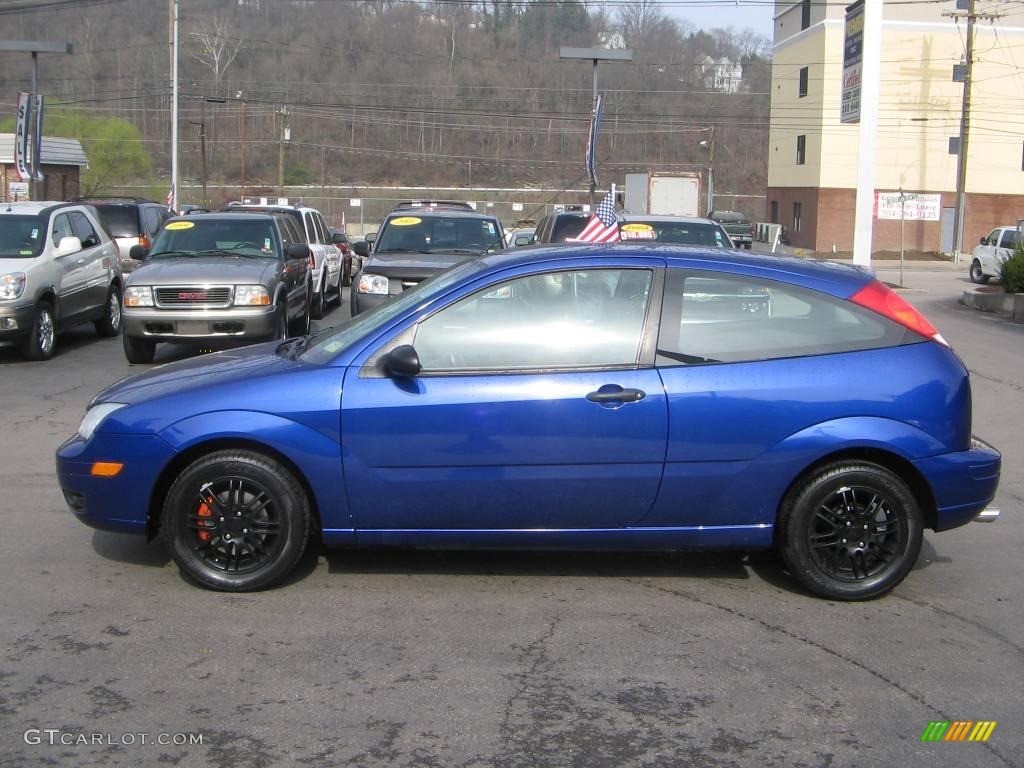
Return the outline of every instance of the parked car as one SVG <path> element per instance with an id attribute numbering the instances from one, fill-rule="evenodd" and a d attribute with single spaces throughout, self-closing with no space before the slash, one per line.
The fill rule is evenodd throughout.
<path id="1" fill-rule="evenodd" d="M 532 244 L 534 240 L 535 228 L 516 228 L 506 232 L 506 247 L 522 247 Z"/>
<path id="2" fill-rule="evenodd" d="M 121 303 L 122 275 L 119 267 L 117 246 L 104 228 L 95 207 L 79 203 L 36 202 L 0 203 L 0 345 L 17 344 L 24 356 L 32 360 L 47 360 L 54 354 L 58 332 L 81 323 L 92 322 L 100 336 L 116 336 L 120 331 L 122 319 Z"/>
<path id="3" fill-rule="evenodd" d="M 312 319 L 321 319 L 331 303 L 341 304 L 342 298 L 341 291 L 343 279 L 342 266 L 342 252 L 333 242 L 327 225 L 319 211 L 310 207 L 298 206 L 264 205 L 253 203 L 239 203 L 230 203 L 226 210 L 237 212 L 273 212 L 284 213 L 292 217 L 310 249 L 313 287 L 312 306 Z"/>
<path id="4" fill-rule="evenodd" d="M 219 213 L 215 214 L 192 214 L 170 220 L 158 235 L 151 250 L 136 246 L 132 256 L 145 261 L 126 281 L 123 343 L 127 360 L 132 363 L 152 363 L 157 343 L 213 343 L 288 339 L 289 333 L 304 334 L 309 330 L 312 289 L 309 246 L 291 218 L 284 214 Z"/>
<path id="5" fill-rule="evenodd" d="M 350 297 L 351 312 L 353 316 L 381 304 L 426 279 L 434 276 L 457 264 L 504 248 L 504 237 L 500 222 L 492 215 L 478 213 L 449 204 L 418 208 L 414 210 L 399 205 L 385 220 L 379 233 L 371 233 L 366 239 L 372 243 L 372 254 L 368 242 L 356 242 L 353 247 L 365 260 L 355 280 Z"/>
<path id="6" fill-rule="evenodd" d="M 979 246 L 974 248 L 969 273 L 971 280 L 976 283 L 986 283 L 990 278 L 1000 279 L 1002 264 L 1012 256 L 1017 246 L 1021 241 L 1021 236 L 1016 227 L 1007 226 L 994 229 L 985 237 L 981 238 Z"/>
<path id="7" fill-rule="evenodd" d="M 619 232 L 621 240 L 625 242 L 653 242 L 731 248 L 735 246 L 724 228 L 715 221 L 695 217 L 637 214 L 620 214 L 619 219 Z"/>
<path id="8" fill-rule="evenodd" d="M 341 253 L 342 259 L 342 277 L 341 281 L 343 286 L 347 286 L 351 285 L 353 275 L 358 271 L 361 266 L 362 262 L 361 258 L 352 250 L 351 243 L 345 231 L 334 227 L 328 227 L 328 233 L 331 240 Z"/>
<path id="9" fill-rule="evenodd" d="M 94 197 L 81 200 L 92 205 L 99 213 L 108 231 L 117 244 L 122 272 L 128 274 L 139 264 L 129 256 L 133 246 L 140 245 L 144 248 L 150 247 L 156 234 L 163 223 L 173 215 L 168 206 L 142 198 L 100 198 Z"/>
<path id="10" fill-rule="evenodd" d="M 184 574 L 209 588 L 238 591 L 272 586 L 292 571 L 313 533 L 329 546 L 379 546 L 612 549 L 776 548 L 795 580 L 817 595 L 840 600 L 870 599 L 895 587 L 916 564 L 924 527 L 943 532 L 977 519 L 989 520 L 1000 471 L 1000 453 L 971 436 L 971 392 L 967 369 L 926 318 L 873 276 L 852 266 L 715 249 L 628 245 L 527 248 L 474 258 L 339 326 L 305 337 L 165 365 L 111 386 L 94 398 L 77 434 L 58 450 L 58 479 L 74 516 L 94 527 L 161 537 Z M 772 313 L 749 313 L 735 303 L 714 322 L 688 323 L 709 277 L 740 295 L 747 287 L 771 293 Z"/>
<path id="11" fill-rule="evenodd" d="M 713 211 L 709 213 L 708 218 L 720 224 L 729 235 L 731 240 L 736 246 L 751 249 L 754 235 L 754 225 L 744 213 L 732 211 Z"/>
<path id="12" fill-rule="evenodd" d="M 536 228 L 532 242 L 541 244 L 554 243 L 563 243 L 568 239 L 574 238 L 581 233 L 591 215 L 583 212 L 581 207 L 575 205 L 574 207 L 558 210 L 542 218 Z"/>

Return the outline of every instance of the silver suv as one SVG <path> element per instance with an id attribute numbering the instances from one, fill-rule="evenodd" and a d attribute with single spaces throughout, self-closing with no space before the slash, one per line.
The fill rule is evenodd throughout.
<path id="1" fill-rule="evenodd" d="M 118 249 L 92 206 L 78 203 L 42 202 L 0 203 L 0 345 L 18 344 L 26 357 L 33 360 L 46 360 L 53 356 L 58 331 L 80 323 L 93 322 L 99 336 L 116 336 L 122 326 L 121 300 L 122 278 L 118 260 Z"/>

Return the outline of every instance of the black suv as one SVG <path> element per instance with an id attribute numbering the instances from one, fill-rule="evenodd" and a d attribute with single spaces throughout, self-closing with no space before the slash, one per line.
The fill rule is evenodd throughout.
<path id="1" fill-rule="evenodd" d="M 567 238 L 576 238 L 585 227 L 590 215 L 583 212 L 581 206 L 569 206 L 544 217 L 538 225 L 534 234 L 533 243 L 564 243 Z"/>
<path id="2" fill-rule="evenodd" d="M 491 215 L 477 213 L 467 204 L 456 204 L 450 202 L 430 205 L 399 204 L 386 218 L 379 232 L 368 235 L 367 240 L 354 243 L 353 248 L 365 261 L 354 281 L 350 304 L 353 316 L 379 305 L 405 290 L 460 263 L 503 248 L 504 237 L 500 221 Z"/>
<path id="3" fill-rule="evenodd" d="M 166 206 L 144 198 L 100 198 L 95 197 L 82 200 L 92 205 L 99 213 L 105 225 L 118 246 L 119 259 L 123 273 L 129 273 L 141 263 L 130 257 L 131 248 L 137 244 L 149 249 L 159 229 L 173 214 Z"/>

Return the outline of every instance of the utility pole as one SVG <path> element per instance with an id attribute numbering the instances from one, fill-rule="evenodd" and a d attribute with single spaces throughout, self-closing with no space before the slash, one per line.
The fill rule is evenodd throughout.
<path id="1" fill-rule="evenodd" d="M 714 126 L 710 128 L 710 139 L 700 142 L 702 146 L 707 146 L 709 152 L 707 172 L 707 184 L 706 197 L 707 213 L 709 216 L 714 209 L 714 172 L 713 168 L 715 153 L 715 145 L 716 129 Z"/>
<path id="2" fill-rule="evenodd" d="M 958 0 L 956 11 L 943 12 L 943 15 L 958 20 L 965 17 L 967 22 L 966 45 L 966 64 L 963 82 L 963 93 L 960 123 L 960 133 L 957 151 L 958 156 L 956 186 L 957 202 L 954 221 L 954 241 L 953 246 L 954 262 L 959 263 L 963 246 L 966 206 L 966 188 L 970 125 L 970 118 L 974 55 L 974 22 L 979 18 L 995 20 L 1003 14 L 976 11 L 976 0 Z"/>
<path id="3" fill-rule="evenodd" d="M 284 173 L 285 143 L 288 139 L 287 115 L 288 115 L 286 107 L 277 112 L 281 119 L 279 135 L 278 179 L 278 191 L 279 197 L 284 197 Z"/>
<path id="4" fill-rule="evenodd" d="M 246 102 L 243 97 L 241 100 L 241 108 L 239 128 L 240 132 L 240 186 L 239 199 L 241 202 L 245 194 L 245 160 L 246 138 Z"/>
<path id="5" fill-rule="evenodd" d="M 209 201 L 207 187 L 207 164 L 205 118 L 205 100 L 201 107 L 201 116 L 199 121 L 190 120 L 189 123 L 193 125 L 198 125 L 200 130 L 201 158 L 202 198 L 202 207 L 208 207 Z"/>

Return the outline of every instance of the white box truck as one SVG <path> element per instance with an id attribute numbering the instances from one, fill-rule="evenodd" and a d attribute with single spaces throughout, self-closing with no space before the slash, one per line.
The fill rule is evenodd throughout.
<path id="1" fill-rule="evenodd" d="M 700 176 L 696 173 L 626 173 L 625 178 L 624 211 L 630 214 L 673 215 L 701 217 L 705 215 L 701 210 L 700 185 Z"/>

